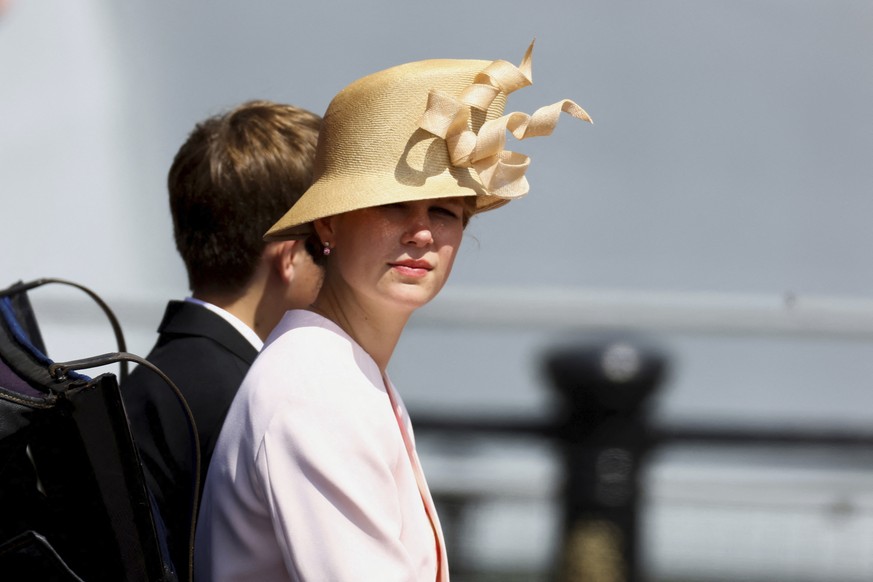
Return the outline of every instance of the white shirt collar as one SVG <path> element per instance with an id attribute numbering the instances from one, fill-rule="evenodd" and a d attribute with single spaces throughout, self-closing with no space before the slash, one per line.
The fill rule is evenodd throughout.
<path id="1" fill-rule="evenodd" d="M 213 304 L 191 297 L 186 297 L 186 301 L 200 305 L 208 309 L 223 318 L 229 323 L 248 341 L 249 341 L 258 352 L 263 348 L 263 342 L 257 334 L 248 326 L 238 318 L 229 312 Z"/>

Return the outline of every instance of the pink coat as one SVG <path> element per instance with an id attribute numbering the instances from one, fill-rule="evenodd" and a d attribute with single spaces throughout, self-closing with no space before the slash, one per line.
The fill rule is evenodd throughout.
<path id="1" fill-rule="evenodd" d="M 442 531 L 416 453 L 411 424 L 400 397 L 369 355 L 334 323 L 309 311 L 289 311 L 269 338 L 246 377 L 228 413 L 209 468 L 199 517 L 195 550 L 195 581 L 208 582 L 264 580 L 321 582 L 368 581 L 390 582 L 449 581 Z"/>

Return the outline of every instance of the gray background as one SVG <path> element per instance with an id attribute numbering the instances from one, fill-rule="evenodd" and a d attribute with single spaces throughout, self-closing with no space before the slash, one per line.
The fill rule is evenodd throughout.
<path id="1" fill-rule="evenodd" d="M 132 352 L 147 353 L 165 300 L 186 295 L 185 275 L 172 243 L 164 179 L 172 157 L 196 121 L 252 97 L 290 102 L 322 113 L 333 94 L 355 78 L 395 64 L 432 57 L 520 60 L 534 36 L 533 85 L 510 96 L 508 110 L 528 111 L 565 97 L 578 101 L 595 119 L 593 127 L 564 116 L 553 137 L 511 142 L 509 148 L 531 155 L 529 196 L 472 222 L 445 297 L 472 288 L 487 288 L 496 303 L 506 291 L 520 288 L 547 304 L 556 291 L 633 292 L 636 297 L 693 294 L 717 298 L 827 297 L 839 304 L 869 298 L 873 280 L 870 257 L 873 173 L 873 3 L 865 0 L 736 0 L 441 2 L 231 2 L 12 0 L 0 18 L 0 194 L 2 198 L 0 285 L 41 276 L 68 277 L 92 287 L 120 312 Z M 826 337 L 798 338 L 663 332 L 655 338 L 674 359 L 674 370 L 657 413 L 670 420 L 796 422 L 865 427 L 873 418 L 873 360 L 868 343 Z M 546 413 L 550 399 L 539 369 L 543 351 L 566 336 L 555 329 L 434 326 L 413 321 L 391 365 L 392 374 L 410 406 L 440 411 Z M 107 328 L 93 308 L 61 291 L 39 291 L 33 300 L 46 302 L 48 349 L 57 360 L 113 350 Z"/>

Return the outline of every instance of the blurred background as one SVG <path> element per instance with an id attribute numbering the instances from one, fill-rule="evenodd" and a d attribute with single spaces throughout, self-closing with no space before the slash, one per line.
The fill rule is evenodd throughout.
<path id="1" fill-rule="evenodd" d="M 510 96 L 507 110 L 527 111 L 569 97 L 592 114 L 592 127 L 564 116 L 553 137 L 507 145 L 531 157 L 529 196 L 472 221 L 450 282 L 441 296 L 414 318 L 392 362 L 391 375 L 414 415 L 548 422 L 562 406 L 544 369 L 545 357 L 558 347 L 639 338 L 670 365 L 644 416 L 654 426 L 856 434 L 862 445 L 873 421 L 873 267 L 871 261 L 873 202 L 873 4 L 865 0 L 720 0 L 478 2 L 231 2 L 5 0 L 0 3 L 0 278 L 0 286 L 41 277 L 66 277 L 93 288 L 118 312 L 131 352 L 146 355 L 167 299 L 187 295 L 184 268 L 174 249 L 164 180 L 173 156 L 197 121 L 251 98 L 267 98 L 323 112 L 332 96 L 352 80 L 388 66 L 428 58 L 520 59 L 534 37 L 533 85 Z M 828 439 L 791 445 L 675 441 L 652 449 L 639 464 L 639 569 L 647 581 L 853 581 L 873 578 L 873 452 L 866 446 L 834 446 Z M 447 512 L 457 580 L 550 580 L 567 539 L 562 530 L 563 460 L 551 438 L 422 431 L 419 437 L 423 463 L 434 491 L 455 503 Z M 110 328 L 94 305 L 70 289 L 32 291 L 50 356 L 61 361 L 115 350 Z"/>

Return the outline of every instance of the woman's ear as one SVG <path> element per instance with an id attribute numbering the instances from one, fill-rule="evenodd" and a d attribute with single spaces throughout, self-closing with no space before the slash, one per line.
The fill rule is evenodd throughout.
<path id="1" fill-rule="evenodd" d="M 329 217 L 318 219 L 313 222 L 313 226 L 321 244 L 326 243 L 324 242 L 332 243 L 334 236 L 334 216 L 329 216 Z"/>

